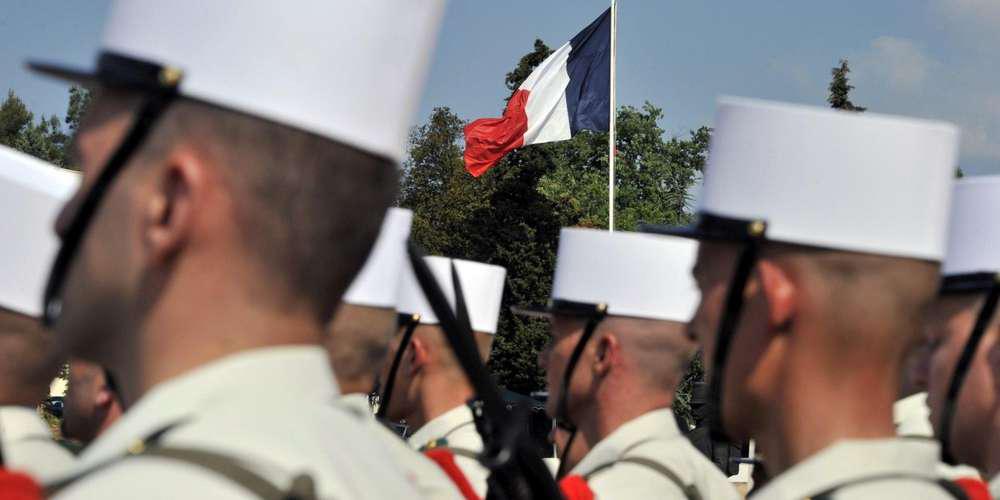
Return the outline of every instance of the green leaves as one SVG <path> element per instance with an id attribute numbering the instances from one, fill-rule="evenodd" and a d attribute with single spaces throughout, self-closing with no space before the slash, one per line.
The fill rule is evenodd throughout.
<path id="1" fill-rule="evenodd" d="M 70 96 L 66 120 L 68 131 L 63 130 L 61 121 L 57 116 L 43 117 L 36 122 L 34 115 L 13 91 L 9 91 L 7 96 L 0 106 L 0 143 L 65 168 L 71 168 L 70 150 L 72 137 L 89 102 L 89 93 L 82 88 L 72 87 L 69 92 Z"/>

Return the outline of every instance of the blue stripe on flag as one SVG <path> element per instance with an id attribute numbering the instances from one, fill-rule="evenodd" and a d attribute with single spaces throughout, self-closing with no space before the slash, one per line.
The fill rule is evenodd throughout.
<path id="1" fill-rule="evenodd" d="M 610 8 L 570 41 L 571 49 L 568 57 L 567 70 L 570 80 L 565 92 L 572 136 L 582 130 L 605 131 L 609 130 L 610 82 L 610 62 L 611 12 Z"/>

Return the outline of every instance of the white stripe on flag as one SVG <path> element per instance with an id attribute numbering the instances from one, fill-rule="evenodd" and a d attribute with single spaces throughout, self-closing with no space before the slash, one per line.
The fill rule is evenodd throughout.
<path id="1" fill-rule="evenodd" d="M 542 62 L 519 87 L 530 92 L 525 109 L 528 121 L 528 128 L 524 135 L 524 145 L 544 143 L 571 139 L 571 132 L 565 92 L 570 80 L 567 69 L 568 57 L 572 48 L 570 43 L 566 43 Z"/>

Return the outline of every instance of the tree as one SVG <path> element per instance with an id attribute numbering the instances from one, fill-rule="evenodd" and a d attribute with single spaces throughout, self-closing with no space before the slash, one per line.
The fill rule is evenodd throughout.
<path id="1" fill-rule="evenodd" d="M 91 93 L 84 88 L 77 86 L 72 86 L 69 90 L 69 102 L 65 122 L 71 135 L 74 134 L 78 129 L 83 116 L 91 100 Z"/>
<path id="2" fill-rule="evenodd" d="M 863 112 L 868 108 L 858 106 L 851 102 L 849 95 L 854 86 L 849 84 L 848 74 L 850 70 L 847 59 L 841 59 L 838 67 L 831 68 L 832 79 L 829 88 L 830 93 L 827 99 L 832 108 L 841 109 L 849 111 Z"/>
<path id="3" fill-rule="evenodd" d="M 65 120 L 68 130 L 63 130 L 62 121 L 56 116 L 42 117 L 36 121 L 35 116 L 18 96 L 11 90 L 4 101 L 0 105 L 0 144 L 37 157 L 52 164 L 66 168 L 71 168 L 70 153 L 72 135 L 77 129 L 90 99 L 90 95 L 86 90 L 74 86 L 69 91 L 69 103 Z"/>
<path id="4" fill-rule="evenodd" d="M 14 147 L 26 126 L 32 123 L 34 117 L 20 98 L 11 90 L 9 90 L 6 99 L 0 105 L 0 144 L 10 147 Z"/>

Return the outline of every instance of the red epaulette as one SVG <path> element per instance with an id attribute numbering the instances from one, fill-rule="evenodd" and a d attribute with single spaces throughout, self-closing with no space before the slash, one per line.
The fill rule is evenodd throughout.
<path id="1" fill-rule="evenodd" d="M 466 500 L 481 500 L 468 480 L 457 465 L 455 461 L 454 453 L 446 447 L 435 447 L 423 451 L 424 455 L 436 463 L 446 474 L 452 481 Z"/>
<path id="2" fill-rule="evenodd" d="M 566 500 L 594 500 L 595 496 L 584 477 L 579 475 L 569 475 L 559 481 L 559 486 Z"/>
<path id="3" fill-rule="evenodd" d="M 954 479 L 953 482 L 956 485 L 965 493 L 968 500 L 992 500 L 987 484 L 980 479 L 968 477 Z"/>
<path id="4" fill-rule="evenodd" d="M 29 476 L 25 474 L 17 472 L 12 472 L 4 469 L 0 469 L 0 500 L 43 500 L 42 491 L 39 485 Z"/>

